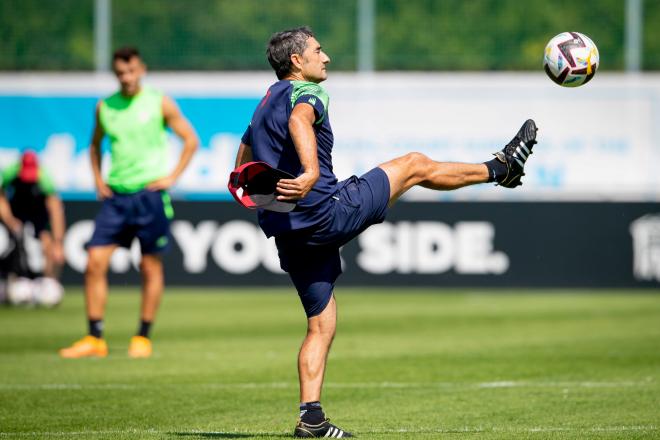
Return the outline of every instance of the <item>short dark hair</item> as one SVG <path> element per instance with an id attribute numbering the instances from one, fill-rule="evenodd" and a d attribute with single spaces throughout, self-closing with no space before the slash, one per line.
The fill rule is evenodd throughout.
<path id="1" fill-rule="evenodd" d="M 307 38 L 316 37 L 309 26 L 304 26 L 275 33 L 271 37 L 268 44 L 267 51 L 268 60 L 270 64 L 275 71 L 278 79 L 282 79 L 288 75 L 291 71 L 292 66 L 291 57 L 292 54 L 302 54 L 306 47 Z"/>
<path id="2" fill-rule="evenodd" d="M 137 48 L 130 46 L 125 46 L 117 49 L 113 54 L 113 59 L 112 57 L 113 62 L 117 60 L 121 60 L 127 62 L 134 57 L 141 58 L 139 51 Z"/>

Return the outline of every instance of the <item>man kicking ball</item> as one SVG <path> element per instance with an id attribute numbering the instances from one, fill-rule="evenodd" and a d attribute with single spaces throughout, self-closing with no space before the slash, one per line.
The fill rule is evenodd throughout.
<path id="1" fill-rule="evenodd" d="M 354 176 L 339 182 L 333 172 L 332 158 L 333 136 L 328 114 L 329 96 L 319 84 L 327 78 L 327 66 L 330 61 L 308 26 L 276 33 L 271 38 L 267 49 L 268 59 L 279 79 L 270 87 L 255 111 L 239 147 L 236 163 L 237 168 L 230 178 L 230 190 L 235 193 L 242 189 L 243 195 L 236 198 L 246 206 L 259 208 L 258 217 L 261 228 L 268 237 L 275 237 L 282 269 L 288 273 L 299 295 L 308 318 L 308 329 L 298 356 L 300 391 L 300 417 L 293 434 L 297 437 L 353 437 L 349 433 L 330 423 L 323 412 L 320 401 L 327 357 L 335 334 L 337 309 L 333 293 L 335 281 L 341 272 L 339 249 L 371 225 L 383 222 L 388 210 L 406 191 L 417 185 L 436 190 L 452 190 L 470 185 L 493 182 L 510 189 L 520 185 L 525 163 L 532 151 L 537 131 L 534 121 L 526 121 L 512 140 L 488 162 L 476 164 L 437 162 L 420 153 L 410 153 L 380 165 L 360 177 Z M 271 199 L 264 194 L 255 195 L 255 179 L 259 179 L 258 187 L 265 188 L 264 172 L 272 175 Z"/>

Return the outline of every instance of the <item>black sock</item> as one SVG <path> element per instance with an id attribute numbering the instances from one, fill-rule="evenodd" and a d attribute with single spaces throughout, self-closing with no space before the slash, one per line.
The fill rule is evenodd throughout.
<path id="1" fill-rule="evenodd" d="M 95 320 L 97 319 L 88 319 L 89 331 L 89 335 L 93 336 L 97 338 L 102 338 L 103 328 L 103 320 L 101 319 Z"/>
<path id="2" fill-rule="evenodd" d="M 148 321 L 141 321 L 140 324 L 139 330 L 137 335 L 143 337 L 148 338 L 149 336 L 150 329 L 152 322 Z"/>
<path id="3" fill-rule="evenodd" d="M 496 181 L 498 182 L 502 179 L 507 175 L 507 165 L 496 158 L 491 160 L 484 163 L 487 166 L 489 174 L 488 182 L 492 182 Z"/>
<path id="4" fill-rule="evenodd" d="M 322 409 L 320 402 L 316 401 L 312 402 L 306 402 L 300 404 L 300 417 L 301 421 L 307 424 L 314 425 L 320 424 L 325 420 L 325 416 Z"/>

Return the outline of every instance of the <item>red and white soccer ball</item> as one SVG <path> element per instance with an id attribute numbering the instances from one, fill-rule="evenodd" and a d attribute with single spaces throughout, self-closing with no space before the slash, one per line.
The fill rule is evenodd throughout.
<path id="1" fill-rule="evenodd" d="M 565 87 L 577 87 L 587 83 L 594 77 L 599 65 L 599 55 L 597 47 L 591 39 L 585 35 L 577 32 L 564 32 L 552 38 L 546 46 L 543 62 L 546 74 L 556 83 Z"/>

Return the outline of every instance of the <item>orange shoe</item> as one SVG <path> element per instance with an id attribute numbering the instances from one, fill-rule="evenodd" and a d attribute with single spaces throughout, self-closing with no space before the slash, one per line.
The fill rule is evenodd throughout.
<path id="1" fill-rule="evenodd" d="M 128 352 L 129 357 L 134 358 L 147 358 L 151 356 L 152 352 L 152 345 L 151 340 L 147 338 L 142 336 L 133 336 L 131 339 Z"/>
<path id="2" fill-rule="evenodd" d="M 108 353 L 108 349 L 105 340 L 89 335 L 76 342 L 71 346 L 60 350 L 59 353 L 62 358 L 71 358 L 94 357 L 106 357 Z"/>

